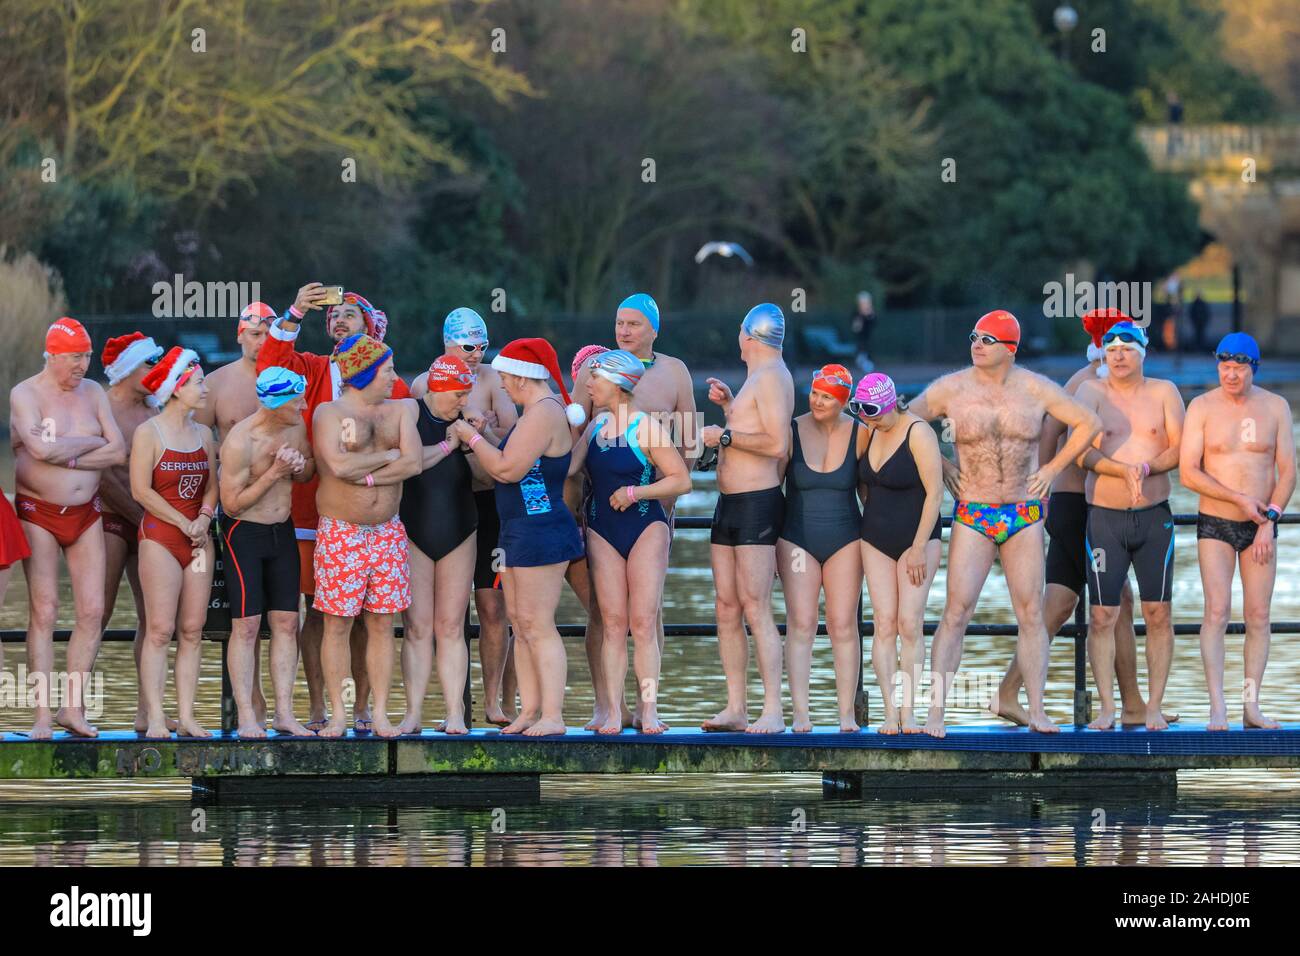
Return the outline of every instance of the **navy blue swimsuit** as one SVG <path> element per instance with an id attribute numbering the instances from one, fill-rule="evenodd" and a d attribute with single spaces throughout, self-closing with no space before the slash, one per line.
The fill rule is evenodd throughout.
<path id="1" fill-rule="evenodd" d="M 583 557 L 583 547 L 577 524 L 563 497 L 564 484 L 571 460 L 571 451 L 557 457 L 540 456 L 520 482 L 496 484 L 495 497 L 501 523 L 499 543 L 506 567 L 535 567 L 567 562 Z M 504 451 L 514 427 L 498 447 Z"/>
<path id="2" fill-rule="evenodd" d="M 602 437 L 603 426 L 611 413 L 605 412 L 597 418 L 592 429 L 585 464 L 592 486 L 586 510 L 587 527 L 615 548 L 626 561 L 645 528 L 656 522 L 667 523 L 665 512 L 658 500 L 638 501 L 625 511 L 615 511 L 608 502 L 616 490 L 630 485 L 644 487 L 654 482 L 654 468 L 635 437 L 643 412 L 632 417 L 624 434 L 613 440 Z"/>

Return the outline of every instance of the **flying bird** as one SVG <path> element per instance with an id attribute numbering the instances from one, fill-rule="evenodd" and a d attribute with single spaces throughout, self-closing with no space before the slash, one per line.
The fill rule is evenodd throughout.
<path id="1" fill-rule="evenodd" d="M 695 260 L 697 264 L 701 263 L 710 256 L 716 254 L 726 258 L 738 257 L 749 267 L 753 267 L 754 261 L 748 252 L 736 242 L 712 241 L 703 245 L 695 255 Z"/>

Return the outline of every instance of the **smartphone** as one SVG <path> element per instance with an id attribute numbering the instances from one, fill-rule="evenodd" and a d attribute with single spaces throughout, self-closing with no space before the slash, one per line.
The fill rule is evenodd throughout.
<path id="1" fill-rule="evenodd" d="M 323 305 L 340 305 L 343 301 L 343 286 L 326 286 L 323 290 L 325 298 L 317 301 Z"/>

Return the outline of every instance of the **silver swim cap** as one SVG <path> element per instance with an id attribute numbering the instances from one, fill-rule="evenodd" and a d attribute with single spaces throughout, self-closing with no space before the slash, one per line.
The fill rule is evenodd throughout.
<path id="1" fill-rule="evenodd" d="M 621 389 L 628 392 L 632 392 L 646 370 L 642 361 L 629 351 L 623 350 L 612 350 L 598 355 L 593 358 L 590 366 L 592 373 L 616 385 Z"/>
<path id="2" fill-rule="evenodd" d="M 748 336 L 762 343 L 778 350 L 782 348 L 785 331 L 785 319 L 779 307 L 770 303 L 763 303 L 752 308 L 742 322 L 742 331 Z"/>
<path id="3" fill-rule="evenodd" d="M 443 341 L 461 345 L 479 345 L 488 343 L 488 334 L 484 320 L 477 312 L 469 308 L 461 307 L 448 314 L 443 325 Z"/>

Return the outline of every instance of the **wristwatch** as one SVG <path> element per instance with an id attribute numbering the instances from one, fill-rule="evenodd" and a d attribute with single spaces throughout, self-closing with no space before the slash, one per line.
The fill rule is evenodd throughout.
<path id="1" fill-rule="evenodd" d="M 1265 513 L 1266 518 L 1270 521 L 1276 523 L 1280 519 L 1281 515 L 1279 511 L 1274 508 L 1270 507 Z"/>
<path id="2" fill-rule="evenodd" d="M 732 440 L 731 428 L 725 428 L 720 436 L 719 443 L 721 447 L 730 447 Z"/>

